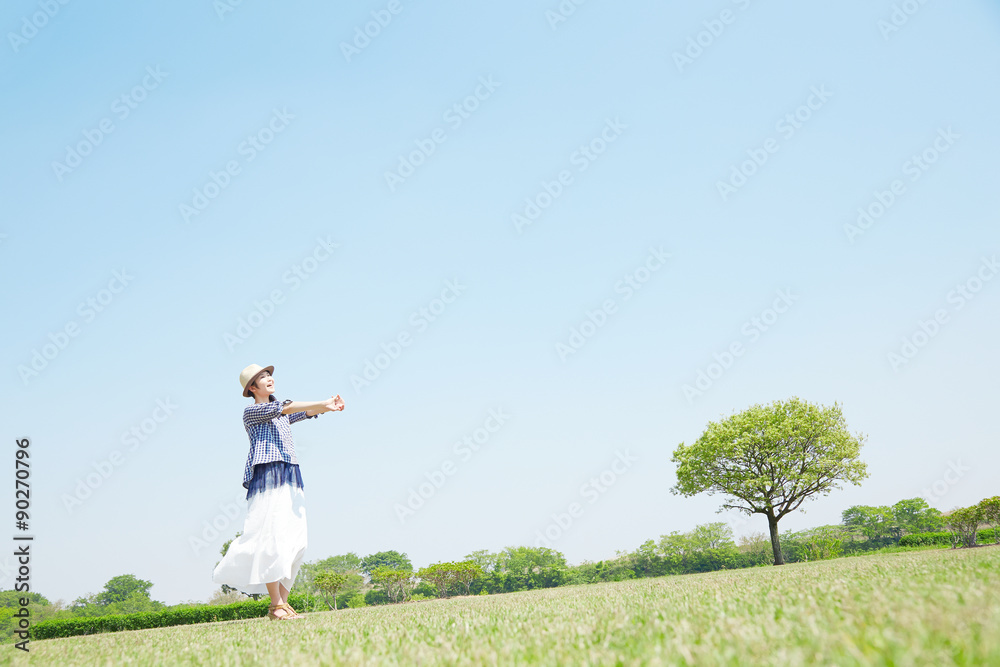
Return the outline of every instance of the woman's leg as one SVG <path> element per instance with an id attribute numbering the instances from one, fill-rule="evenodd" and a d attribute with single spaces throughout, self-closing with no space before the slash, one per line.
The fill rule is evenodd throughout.
<path id="1" fill-rule="evenodd" d="M 283 598 L 283 602 L 287 604 L 289 594 L 289 590 L 279 583 L 279 587 Z M 295 611 L 295 617 L 302 617 L 302 615 L 297 611 Z"/>
<path id="2" fill-rule="evenodd" d="M 284 604 L 284 600 L 282 597 L 281 591 L 283 588 L 279 582 L 272 582 L 265 584 L 271 600 L 271 606 L 273 607 L 277 605 Z M 275 612 L 278 617 L 287 615 L 286 610 L 280 609 Z"/>
<path id="3" fill-rule="evenodd" d="M 289 590 L 283 586 L 280 582 L 271 582 L 273 583 L 266 584 L 273 603 L 278 604 L 286 604 L 288 599 Z"/>

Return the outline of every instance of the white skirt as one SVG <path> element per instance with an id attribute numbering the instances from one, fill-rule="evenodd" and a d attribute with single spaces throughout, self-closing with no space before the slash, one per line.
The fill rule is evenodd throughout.
<path id="1" fill-rule="evenodd" d="M 217 584 L 224 584 L 248 594 L 268 594 L 265 584 L 277 581 L 287 589 L 291 589 L 304 558 L 307 542 L 307 526 L 303 489 L 286 484 L 256 493 L 250 498 L 247 515 L 242 534 L 231 543 L 226 554 L 214 570 L 213 581 Z"/>

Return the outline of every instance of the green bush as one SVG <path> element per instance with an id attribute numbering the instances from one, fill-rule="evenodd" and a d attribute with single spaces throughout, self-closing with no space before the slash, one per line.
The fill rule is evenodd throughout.
<path id="1" fill-rule="evenodd" d="M 251 600 L 225 605 L 206 605 L 156 612 L 143 612 L 132 614 L 123 614 L 44 621 L 37 624 L 32 628 L 33 639 L 45 639 L 131 630 L 263 617 L 267 614 L 270 599 L 259 600 Z M 289 595 L 289 603 L 294 607 L 309 608 L 314 602 L 309 595 Z"/>
<path id="2" fill-rule="evenodd" d="M 345 606 L 349 608 L 359 608 L 367 606 L 364 595 L 360 593 L 354 593 L 347 601 Z"/>
<path id="3" fill-rule="evenodd" d="M 387 594 L 381 590 L 374 588 L 365 593 L 364 598 L 366 606 L 372 606 L 388 604 L 390 601 Z"/>
<path id="4" fill-rule="evenodd" d="M 948 532 L 932 532 L 930 533 L 916 533 L 903 536 L 899 541 L 899 545 L 904 547 L 941 545 L 948 546 L 952 546 L 952 533 Z M 994 533 L 994 529 L 986 529 L 978 531 L 978 544 L 988 544 L 995 542 Z"/>
<path id="5" fill-rule="evenodd" d="M 438 597 L 438 590 L 434 585 L 427 581 L 421 581 L 413 590 L 412 596 L 420 595 L 424 598 Z"/>

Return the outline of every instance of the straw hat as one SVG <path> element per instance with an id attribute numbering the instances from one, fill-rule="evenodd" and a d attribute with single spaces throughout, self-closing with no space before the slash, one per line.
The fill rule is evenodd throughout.
<path id="1" fill-rule="evenodd" d="M 240 374 L 240 383 L 243 388 L 243 396 L 248 398 L 252 395 L 249 392 L 248 386 L 256 377 L 261 372 L 266 371 L 270 374 L 273 374 L 274 368 L 273 366 L 262 367 L 256 364 L 251 364 L 242 370 Z"/>

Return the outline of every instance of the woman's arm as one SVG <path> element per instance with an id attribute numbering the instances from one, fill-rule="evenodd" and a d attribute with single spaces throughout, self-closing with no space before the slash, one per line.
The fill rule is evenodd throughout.
<path id="1" fill-rule="evenodd" d="M 306 410 L 307 417 L 311 417 L 326 411 L 342 411 L 344 408 L 344 402 L 340 395 L 338 394 L 325 403 L 330 403 L 330 409 L 322 410 Z"/>
<path id="2" fill-rule="evenodd" d="M 243 422 L 249 428 L 254 425 L 266 423 L 280 415 L 280 404 L 276 401 L 271 402 L 255 404 L 247 406 L 244 410 Z"/>
<path id="3" fill-rule="evenodd" d="M 307 416 L 312 416 L 323 413 L 328 412 L 343 410 L 344 404 L 342 399 L 338 395 L 324 401 L 314 402 L 308 402 L 292 401 L 282 407 L 282 414 L 290 414 L 300 412 L 306 412 Z"/>

